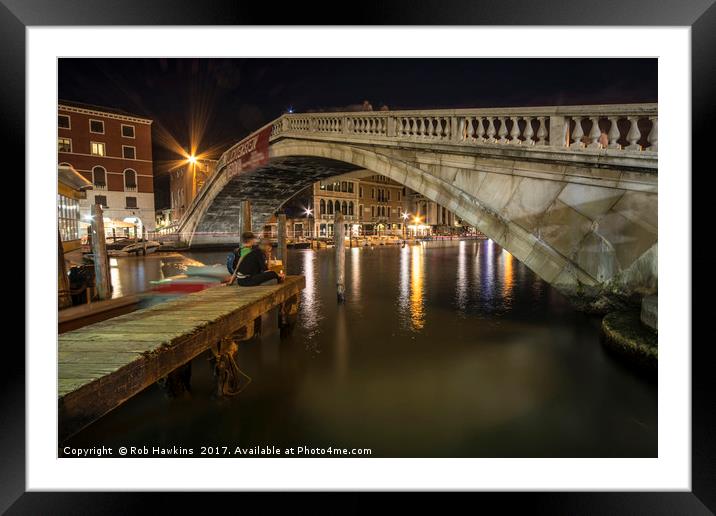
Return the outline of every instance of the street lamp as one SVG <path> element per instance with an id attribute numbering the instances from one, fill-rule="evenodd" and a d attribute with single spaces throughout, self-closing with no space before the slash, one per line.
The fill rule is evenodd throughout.
<path id="1" fill-rule="evenodd" d="M 405 241 L 407 234 L 407 232 L 406 223 L 409 216 L 410 215 L 406 212 L 402 212 L 401 215 L 401 216 L 403 220 L 403 235 Z"/>
<path id="2" fill-rule="evenodd" d="M 197 160 L 196 156 L 192 155 L 190 155 L 187 159 L 188 163 L 192 164 L 192 165 L 196 163 L 197 161 Z"/>

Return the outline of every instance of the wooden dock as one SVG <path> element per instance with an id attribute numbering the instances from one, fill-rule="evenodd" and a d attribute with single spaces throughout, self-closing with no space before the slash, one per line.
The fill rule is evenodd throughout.
<path id="1" fill-rule="evenodd" d="M 219 286 L 58 335 L 58 388 L 59 436 L 61 441 L 80 430 L 152 384 L 166 377 L 201 353 L 230 336 L 238 334 L 245 328 L 244 335 L 253 336 L 254 321 L 275 307 L 280 307 L 280 321 L 288 325 L 288 317 L 297 310 L 299 293 L 305 286 L 305 278 L 301 276 L 288 276 L 283 284 L 257 287 Z"/>

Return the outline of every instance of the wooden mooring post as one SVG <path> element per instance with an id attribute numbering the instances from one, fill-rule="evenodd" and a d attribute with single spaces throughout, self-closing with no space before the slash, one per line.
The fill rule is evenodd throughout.
<path id="1" fill-rule="evenodd" d="M 251 205 L 251 201 L 245 200 L 240 203 L 240 233 L 248 232 L 252 232 L 252 222 Z"/>
<path id="2" fill-rule="evenodd" d="M 287 227 L 286 214 L 281 212 L 278 216 L 277 234 L 278 252 L 279 258 L 281 259 L 283 271 L 286 272 L 287 268 Z"/>
<path id="3" fill-rule="evenodd" d="M 109 270 L 109 263 L 105 240 L 103 220 L 103 211 L 102 206 L 94 203 L 91 207 L 91 247 L 94 258 L 95 280 L 95 285 L 99 299 L 103 300 L 111 298 L 111 292 Z"/>
<path id="4" fill-rule="evenodd" d="M 336 273 L 337 301 L 342 304 L 345 300 L 345 232 L 344 219 L 342 213 L 338 213 L 335 217 L 334 226 L 335 255 Z"/>

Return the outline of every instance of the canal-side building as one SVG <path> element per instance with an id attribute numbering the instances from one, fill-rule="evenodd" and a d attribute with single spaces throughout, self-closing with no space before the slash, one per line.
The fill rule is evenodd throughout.
<path id="1" fill-rule="evenodd" d="M 359 199 L 359 215 L 358 222 L 361 234 L 368 235 L 399 234 L 403 229 L 404 220 L 402 216 L 406 211 L 406 187 L 382 175 L 373 175 L 360 179 L 358 195 Z"/>
<path id="2" fill-rule="evenodd" d="M 57 196 L 58 226 L 59 236 L 64 252 L 75 250 L 81 246 L 81 237 L 80 228 L 81 224 L 80 203 L 87 198 L 87 191 L 92 189 L 92 183 L 72 167 L 67 165 L 59 165 L 57 171 Z"/>
<path id="3" fill-rule="evenodd" d="M 170 178 L 170 222 L 175 222 L 179 221 L 194 199 L 198 194 L 215 169 L 216 164 L 216 160 L 202 159 L 198 159 L 192 163 L 187 162 L 186 164 L 176 169 L 169 172 Z"/>
<path id="4" fill-rule="evenodd" d="M 135 226 L 140 233 L 144 229 L 151 231 L 155 225 L 151 124 L 152 120 L 109 107 L 96 106 L 72 101 L 60 100 L 58 107 L 58 164 L 66 166 L 71 166 L 93 184 L 92 192 L 79 205 L 81 222 L 84 227 L 90 215 L 90 204 L 101 204 L 104 209 L 106 229 L 120 228 L 124 232 L 129 224 Z"/>

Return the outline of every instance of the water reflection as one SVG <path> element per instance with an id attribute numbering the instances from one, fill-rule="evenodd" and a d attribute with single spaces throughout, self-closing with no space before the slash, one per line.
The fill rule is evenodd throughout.
<path id="1" fill-rule="evenodd" d="M 269 442 L 281 446 L 372 446 L 375 456 L 523 457 L 527 456 L 626 457 L 655 456 L 657 448 L 657 390 L 606 357 L 599 343 L 599 321 L 574 311 L 567 301 L 497 244 L 483 241 L 444 248 L 416 246 L 351 250 L 346 265 L 349 297 L 344 305 L 336 305 L 333 251 L 290 250 L 287 273 L 306 275 L 297 326 L 289 339 L 280 340 L 271 316 L 259 341 L 239 347 L 238 365 L 254 380 L 242 394 L 220 404 L 211 399 L 213 377 L 204 355 L 196 358 L 192 374 L 192 399 L 187 403 L 166 400 L 157 388 L 149 388 L 76 436 L 74 444 L 120 446 L 154 443 L 200 446 L 208 441 L 246 445 Z M 159 279 L 169 266 L 180 269 L 190 256 L 206 264 L 221 263 L 227 255 L 223 252 L 192 253 L 180 258 L 119 259 L 114 279 L 125 294 L 148 288 L 137 283 L 139 274 L 131 268 L 143 267 L 145 280 Z"/>
<path id="2" fill-rule="evenodd" d="M 315 337 L 319 331 L 319 324 L 322 318 L 321 309 L 321 303 L 320 299 L 317 295 L 317 281 L 315 269 L 316 252 L 308 249 L 302 256 L 300 271 L 305 277 L 306 286 L 302 293 L 299 315 L 300 324 L 307 330 L 307 336 L 311 338 Z"/>
<path id="3" fill-rule="evenodd" d="M 421 330 L 425 324 L 424 301 L 424 272 L 423 268 L 424 260 L 423 261 L 424 247 L 421 245 L 416 245 L 411 247 L 410 292 L 410 317 L 411 325 L 413 330 Z"/>

